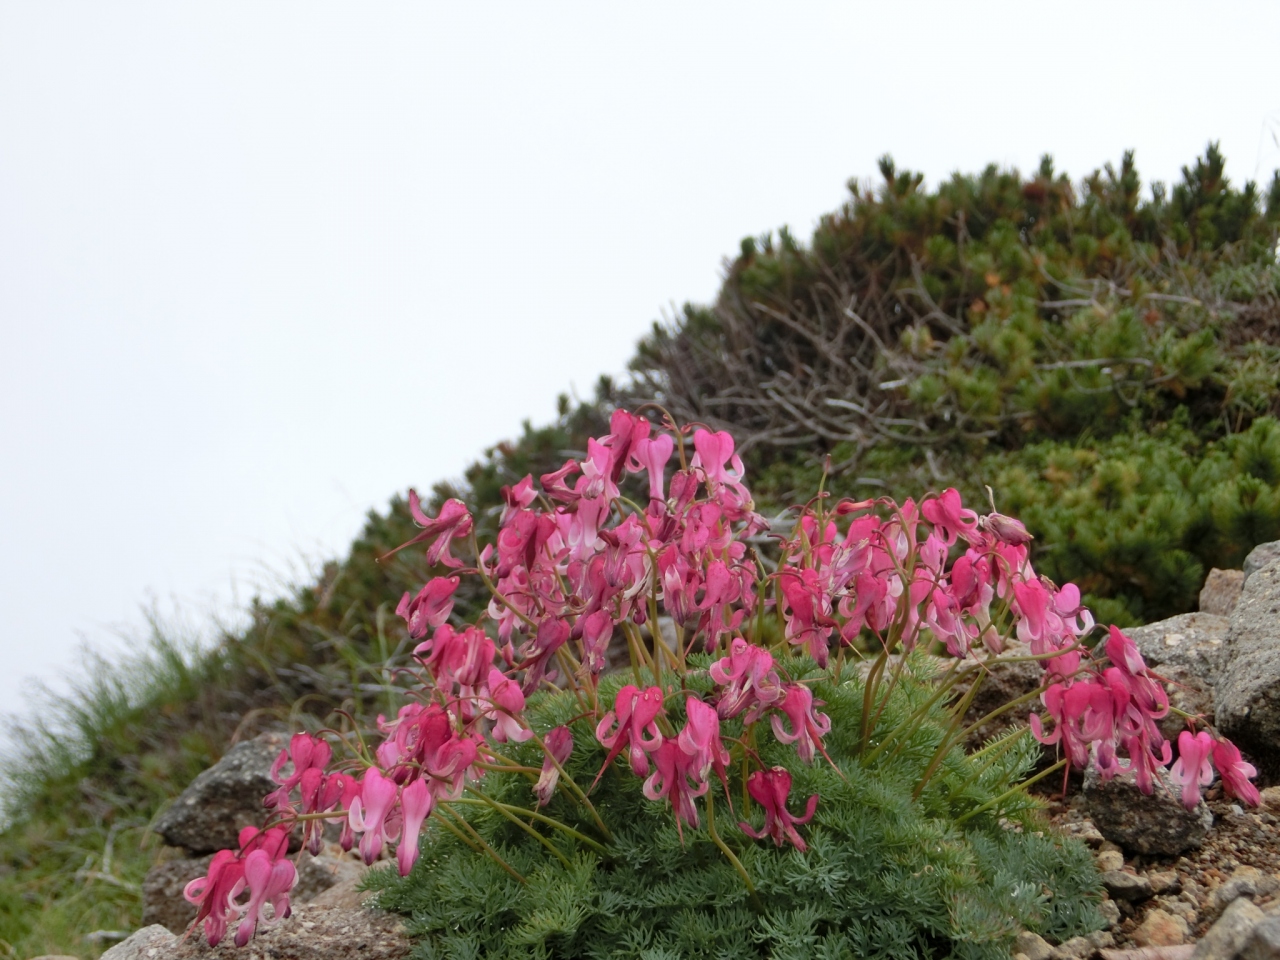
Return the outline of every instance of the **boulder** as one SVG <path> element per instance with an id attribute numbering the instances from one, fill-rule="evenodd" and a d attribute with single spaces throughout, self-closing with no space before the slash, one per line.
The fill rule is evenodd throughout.
<path id="1" fill-rule="evenodd" d="M 1213 684 L 1223 668 L 1230 618 L 1216 614 L 1202 612 L 1183 614 L 1161 621 L 1126 631 L 1140 650 L 1146 663 L 1162 674 L 1171 666 L 1187 667 L 1192 675 L 1202 678 Z"/>
<path id="2" fill-rule="evenodd" d="M 1253 929 L 1240 954 L 1240 960 L 1278 960 L 1280 956 L 1280 917 L 1268 917 L 1259 922 Z"/>
<path id="3" fill-rule="evenodd" d="M 1240 597 L 1245 577 L 1243 570 L 1227 570 L 1212 568 L 1199 595 L 1199 608 L 1201 612 L 1229 617 Z"/>
<path id="4" fill-rule="evenodd" d="M 1267 543 L 1257 544 L 1245 558 L 1242 572 L 1246 580 L 1259 570 L 1273 562 L 1280 559 L 1280 541 L 1272 541 Z"/>
<path id="5" fill-rule="evenodd" d="M 1188 727 L 1184 717 L 1173 711 L 1178 710 L 1188 715 L 1205 717 L 1206 722 L 1212 722 L 1215 715 L 1212 682 L 1185 665 L 1167 664 L 1152 669 L 1165 681 L 1171 711 L 1157 723 L 1164 738 L 1176 744 L 1179 733 Z"/>
<path id="6" fill-rule="evenodd" d="M 198 908 L 183 897 L 183 890 L 190 881 L 205 875 L 212 860 L 212 854 L 204 857 L 164 861 L 153 866 L 144 879 L 142 886 L 143 907 L 142 922 L 144 926 L 159 925 L 176 934 L 182 934 L 189 926 L 196 914 Z"/>
<path id="7" fill-rule="evenodd" d="M 1161 771 L 1152 794 L 1146 795 L 1139 791 L 1131 773 L 1122 774 L 1105 783 L 1091 767 L 1084 775 L 1082 796 L 1087 813 L 1104 837 L 1132 853 L 1174 856 L 1201 845 L 1213 822 L 1212 814 L 1202 800 L 1193 812 L 1183 807 L 1167 772 Z"/>
<path id="8" fill-rule="evenodd" d="M 1192 960 L 1234 960 L 1251 935 L 1254 929 L 1263 919 L 1263 912 L 1249 900 L 1241 898 L 1234 901 L 1198 942 L 1192 956 Z"/>
<path id="9" fill-rule="evenodd" d="M 261 824 L 264 818 L 263 797 L 277 787 L 270 775 L 271 767 L 288 741 L 282 733 L 266 733 L 254 739 L 235 745 L 213 766 L 199 775 L 157 820 L 152 829 L 161 834 L 168 845 L 183 848 L 194 854 L 204 854 L 237 847 L 239 831 L 245 826 Z"/>
<path id="10" fill-rule="evenodd" d="M 1227 661 L 1215 684 L 1214 695 L 1217 727 L 1258 764 L 1265 776 L 1274 777 L 1280 767 L 1280 658 L 1280 558 L 1248 577 L 1240 601 L 1231 618 L 1226 644 Z"/>

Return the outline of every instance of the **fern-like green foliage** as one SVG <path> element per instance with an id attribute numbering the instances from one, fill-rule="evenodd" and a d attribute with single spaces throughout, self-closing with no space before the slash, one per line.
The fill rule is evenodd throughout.
<path id="1" fill-rule="evenodd" d="M 868 958 L 1007 958 L 1019 927 L 1059 940 L 1100 928 L 1098 877 L 1087 849 L 1049 829 L 1026 791 L 1014 788 L 1034 765 L 1039 746 L 1022 729 L 970 756 L 953 749 L 917 799 L 912 795 L 942 738 L 950 716 L 940 704 L 872 761 L 859 760 L 864 687 L 848 668 L 843 683 L 818 680 L 814 687 L 834 725 L 825 742 L 830 758 L 805 767 L 790 748 L 773 743 L 759 748 L 763 763 L 788 767 L 794 778 L 790 809 L 798 813 L 811 793 L 820 797 L 815 816 L 802 830 L 807 851 L 750 839 L 735 826 L 744 817 L 759 828 L 762 814 L 746 805 L 739 771 L 731 771 L 728 794 L 713 785 L 715 829 L 754 886 L 754 895 L 709 830 L 705 807 L 700 828 L 678 831 L 669 806 L 643 798 L 640 781 L 621 759 L 604 771 L 590 798 L 612 837 L 608 839 L 568 790 L 562 788 L 542 813 L 596 841 L 600 850 L 527 815 L 519 825 L 476 798 L 455 808 L 496 856 L 487 855 L 449 813 L 432 819 L 419 863 L 403 881 L 391 870 L 371 874 L 381 905 L 407 914 L 419 957 L 443 960 L 681 958 Z M 569 723 L 577 744 L 566 772 L 584 788 L 592 783 L 606 757 L 572 692 L 540 693 L 529 705 L 537 729 Z M 879 711 L 869 741 L 873 745 L 927 701 L 933 684 L 907 675 Z M 488 798 L 517 807 L 532 807 L 531 774 L 493 772 L 481 784 Z M 536 767 L 541 753 L 531 744 L 511 747 L 509 758 Z M 604 678 L 600 696 L 610 700 L 627 676 Z M 727 720 L 726 735 L 741 736 L 741 724 Z"/>

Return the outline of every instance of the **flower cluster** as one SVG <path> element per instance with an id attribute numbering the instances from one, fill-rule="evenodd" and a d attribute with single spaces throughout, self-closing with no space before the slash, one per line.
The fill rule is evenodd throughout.
<path id="1" fill-rule="evenodd" d="M 1058 587 L 1033 572 L 1026 528 L 1010 517 L 967 510 L 954 489 L 916 501 L 812 501 L 781 534 L 756 511 L 729 433 L 655 428 L 646 418 L 619 410 L 608 433 L 554 472 L 504 488 L 496 539 L 481 548 L 467 506 L 451 499 L 431 518 L 412 492 L 409 506 L 422 531 L 410 544 L 424 544 L 430 564 L 448 570 L 399 603 L 422 683 L 394 718 L 378 717 L 381 742 L 335 770 L 327 740 L 296 735 L 272 771 L 279 788 L 266 797 L 271 829 L 246 835 L 238 853 L 219 853 L 208 875 L 187 888 L 212 943 L 222 936 L 229 913 L 243 914 L 236 942 L 252 935 L 263 902 L 283 916 L 294 871 L 283 858 L 286 826 L 299 826 L 302 845 L 317 851 L 325 821 L 343 824 L 340 843 L 372 863 L 393 848 L 402 876 L 413 868 L 425 823 L 460 803 L 485 803 L 531 822 L 556 823 L 540 813 L 558 790 L 590 810 L 600 828 L 600 840 L 574 835 L 604 851 L 610 834 L 589 800 L 594 784 L 577 785 L 565 770 L 576 746 L 569 726 L 540 729 L 528 717 L 527 702 L 548 686 L 572 691 L 604 760 L 596 776 L 633 776 L 646 799 L 669 805 L 678 831 L 706 827 L 731 858 L 714 828 L 713 801 L 718 792 L 733 810 L 732 778 L 738 777 L 742 835 L 806 849 L 800 829 L 819 812 L 819 796 L 807 797 L 802 814 L 791 813 L 792 770 L 763 762 L 757 745 L 768 733 L 802 765 L 826 762 L 831 723 L 804 674 L 840 678 L 845 661 L 870 658 L 882 668 L 888 657 L 924 646 L 977 673 L 1008 659 L 1034 659 L 1044 668 L 1043 713 L 1030 720 L 1033 736 L 1066 752 L 1064 763 L 1095 766 L 1104 778 L 1130 769 L 1144 791 L 1173 756 L 1156 723 L 1169 709 L 1165 692 L 1129 639 L 1115 627 L 1093 650 L 1084 642 L 1096 627 L 1074 584 Z M 1252 769 L 1230 744 L 1205 731 L 1183 733 L 1171 774 L 1192 806 L 1217 768 L 1229 793 L 1256 803 Z M 487 769 L 525 769 L 531 781 L 530 809 L 500 804 L 481 790 Z M 453 599 L 463 576 L 479 577 L 492 598 L 476 624 L 456 623 Z M 600 680 L 620 646 L 629 651 L 634 680 L 608 699 Z M 513 767 L 504 750 L 533 740 L 542 753 L 542 769 Z M 701 682 L 690 687 L 693 653 L 706 653 Z M 777 542 L 769 563 L 758 554 L 766 533 Z M 894 682 L 873 666 L 865 683 Z M 769 646 L 764 621 L 777 625 L 778 643 Z M 763 813 L 763 827 L 752 825 L 752 803 Z"/>

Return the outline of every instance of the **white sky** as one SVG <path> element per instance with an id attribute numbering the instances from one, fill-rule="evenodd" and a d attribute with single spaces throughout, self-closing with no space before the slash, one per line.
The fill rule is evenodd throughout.
<path id="1" fill-rule="evenodd" d="M 106 650 L 140 634 L 149 596 L 199 627 L 343 551 L 368 511 L 399 491 L 456 475 L 487 446 L 553 414 L 559 391 L 589 392 L 600 373 L 621 373 L 636 341 L 666 306 L 714 296 L 722 260 L 742 238 L 788 223 L 800 237 L 843 200 L 848 177 L 873 178 L 882 152 L 936 180 L 992 162 L 1032 169 L 1045 151 L 1076 178 L 1133 147 L 1145 178 L 1170 180 L 1216 138 L 1238 183 L 1280 165 L 1279 5 L 1272 3 L 670 3 L 621 4 L 41 3 L 0 1 L 0 711 L 21 710 L 31 676 L 53 681 L 78 666 L 77 638 Z"/>

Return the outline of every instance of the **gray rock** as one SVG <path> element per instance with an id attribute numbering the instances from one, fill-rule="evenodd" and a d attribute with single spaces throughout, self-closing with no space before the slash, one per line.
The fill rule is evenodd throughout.
<path id="1" fill-rule="evenodd" d="M 1211 684 L 1215 682 L 1224 666 L 1226 642 L 1230 621 L 1228 617 L 1202 612 L 1181 614 L 1166 620 L 1127 630 L 1148 665 L 1161 668 L 1157 672 L 1165 673 L 1166 666 L 1180 666 L 1188 668 L 1192 675 L 1205 679 Z"/>
<path id="2" fill-rule="evenodd" d="M 1214 696 L 1217 726 L 1222 733 L 1233 740 L 1266 773 L 1274 774 L 1280 767 L 1280 668 L 1280 560 L 1275 560 L 1248 578 L 1240 601 L 1232 615 L 1226 643 L 1227 661 L 1215 684 Z"/>
<path id="3" fill-rule="evenodd" d="M 1280 960 L 1280 918 L 1270 917 L 1262 920 L 1253 930 L 1240 955 L 1241 960 Z"/>
<path id="4" fill-rule="evenodd" d="M 307 903 L 322 893 L 344 882 L 355 884 L 362 880 L 368 869 L 362 862 L 342 853 L 340 848 L 335 845 L 314 857 L 304 854 L 298 873 L 298 881 L 290 895 L 294 903 Z"/>
<path id="5" fill-rule="evenodd" d="M 213 855 L 198 858 L 170 860 L 154 865 L 147 874 L 142 884 L 143 906 L 142 922 L 144 926 L 159 925 L 180 936 L 189 926 L 198 909 L 183 897 L 183 890 L 189 882 L 206 874 Z"/>
<path id="6" fill-rule="evenodd" d="M 1241 898 L 1234 901 L 1199 941 L 1192 955 L 1192 960 L 1235 960 L 1254 929 L 1264 917 L 1262 911 L 1249 900 Z"/>
<path id="7" fill-rule="evenodd" d="M 141 929 L 103 953 L 100 960 L 168 960 L 173 957 L 179 942 L 177 937 L 163 926 L 151 925 Z"/>
<path id="8" fill-rule="evenodd" d="M 1280 890 L 1280 881 L 1275 876 L 1263 872 L 1255 867 L 1246 865 L 1236 868 L 1228 879 L 1214 890 L 1210 899 L 1209 908 L 1213 915 L 1220 913 L 1234 901 L 1242 897 L 1251 898 L 1269 896 Z"/>
<path id="9" fill-rule="evenodd" d="M 246 825 L 260 825 L 264 819 L 263 797 L 277 787 L 270 777 L 270 768 L 288 741 L 282 734 L 267 733 L 234 746 L 213 766 L 199 775 L 158 819 L 153 827 L 168 844 L 200 855 L 237 847 L 239 831 Z"/>
<path id="10" fill-rule="evenodd" d="M 1165 680 L 1171 711 L 1157 723 L 1164 738 L 1175 743 L 1180 732 L 1188 727 L 1185 718 L 1174 711 L 1179 710 L 1192 716 L 1203 716 L 1207 722 L 1212 722 L 1215 714 L 1212 683 L 1188 666 L 1176 664 L 1165 664 L 1154 669 Z"/>
<path id="11" fill-rule="evenodd" d="M 1199 608 L 1201 612 L 1226 616 L 1230 615 L 1239 599 L 1245 578 L 1244 572 L 1240 570 L 1226 570 L 1215 568 L 1210 570 L 1199 596 Z"/>
<path id="12" fill-rule="evenodd" d="M 1256 545 L 1246 557 L 1243 566 L 1243 573 L 1246 580 L 1259 570 L 1280 558 L 1280 541 L 1273 541 Z"/>
<path id="13" fill-rule="evenodd" d="M 1051 960 L 1055 952 L 1053 947 L 1039 935 L 1029 931 L 1023 931 L 1018 934 L 1015 945 L 1015 950 L 1024 955 L 1030 960 Z"/>
<path id="14" fill-rule="evenodd" d="M 1145 877 L 1130 873 L 1117 869 L 1105 870 L 1101 875 L 1102 882 L 1110 896 L 1115 900 L 1124 900 L 1134 902 L 1149 899 L 1153 894 L 1153 889 L 1149 880 Z"/>
<path id="15" fill-rule="evenodd" d="M 243 949 L 235 948 L 231 933 L 215 948 L 208 947 L 202 936 L 194 935 L 167 955 L 164 960 L 285 960 L 400 960 L 410 954 L 412 945 L 400 916 L 366 908 L 347 909 L 309 904 L 297 908 L 290 917 L 268 927 L 259 927 L 258 935 Z"/>
<path id="16" fill-rule="evenodd" d="M 1092 957 L 1100 950 L 1114 945 L 1114 937 L 1109 931 L 1097 931 L 1086 936 L 1075 937 L 1059 945 L 1055 951 L 1055 957 L 1064 958 L 1078 958 L 1083 959 Z"/>
<path id="17" fill-rule="evenodd" d="M 1172 783 L 1165 772 L 1160 772 L 1153 794 L 1147 796 L 1139 791 L 1131 774 L 1122 774 L 1105 783 L 1091 767 L 1085 774 L 1082 795 L 1087 812 L 1103 836 L 1130 852 L 1174 856 L 1201 845 L 1213 822 L 1212 814 L 1202 800 L 1193 812 L 1182 806 Z"/>

